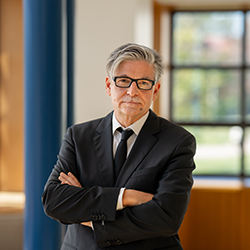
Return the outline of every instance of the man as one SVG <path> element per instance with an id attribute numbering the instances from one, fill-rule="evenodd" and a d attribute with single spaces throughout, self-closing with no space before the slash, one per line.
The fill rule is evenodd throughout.
<path id="1" fill-rule="evenodd" d="M 61 147 L 57 162 L 46 184 L 43 196 L 43 204 L 46 214 L 60 222 L 69 225 L 61 249 L 93 250 L 102 249 L 151 249 L 182 250 L 178 235 L 178 230 L 184 217 L 189 202 L 190 192 L 193 182 L 192 173 L 195 167 L 193 160 L 195 152 L 195 140 L 193 136 L 182 128 L 156 115 L 150 108 L 153 101 L 157 98 L 160 87 L 159 80 L 163 70 L 161 56 L 153 50 L 136 44 L 125 44 L 114 51 L 107 62 L 106 92 L 111 98 L 115 110 L 103 118 L 72 126 L 67 131 Z M 122 158 L 118 156 L 120 140 L 126 152 L 127 159 L 124 164 L 118 161 Z M 127 132 L 131 135 L 125 142 L 121 138 Z M 120 129 L 133 131 L 125 132 Z"/>

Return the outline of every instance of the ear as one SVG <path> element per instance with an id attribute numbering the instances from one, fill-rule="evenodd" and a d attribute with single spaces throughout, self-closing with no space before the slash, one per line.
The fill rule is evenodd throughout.
<path id="1" fill-rule="evenodd" d="M 153 96 L 152 101 L 155 101 L 157 98 L 159 94 L 159 90 L 161 86 L 160 82 L 156 82 L 156 84 L 154 86 Z"/>
<path id="2" fill-rule="evenodd" d="M 105 86 L 106 92 L 110 97 L 111 95 L 111 82 L 112 84 L 110 77 L 108 76 L 107 75 L 105 81 Z"/>

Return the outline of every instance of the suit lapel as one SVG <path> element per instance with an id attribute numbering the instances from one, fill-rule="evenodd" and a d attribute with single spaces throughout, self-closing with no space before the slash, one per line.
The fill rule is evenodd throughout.
<path id="1" fill-rule="evenodd" d="M 113 147 L 112 126 L 112 116 L 113 112 L 112 112 L 102 120 L 102 121 L 99 125 L 96 130 L 97 135 L 93 138 L 94 142 L 95 150 L 99 167 L 99 168 L 103 182 L 103 186 L 106 187 L 110 187 L 114 186 L 114 177 L 113 156 Z"/>
<path id="2" fill-rule="evenodd" d="M 156 133 L 159 133 L 160 130 L 159 125 L 159 121 L 157 116 L 154 112 L 150 110 L 150 113 L 148 118 L 140 132 L 134 145 L 121 171 L 116 182 L 115 186 L 125 186 L 126 183 L 132 174 L 136 169 L 158 140 L 155 136 Z"/>

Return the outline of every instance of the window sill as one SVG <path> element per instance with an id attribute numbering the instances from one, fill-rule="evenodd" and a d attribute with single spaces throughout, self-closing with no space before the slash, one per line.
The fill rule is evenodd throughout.
<path id="1" fill-rule="evenodd" d="M 22 212 L 24 208 L 25 204 L 25 194 L 22 192 L 0 192 L 0 213 L 11 213 Z"/>
<path id="2" fill-rule="evenodd" d="M 240 190 L 244 188 L 250 188 L 250 178 L 244 178 L 244 179 L 232 177 L 233 178 L 227 177 L 194 177 L 194 184 L 193 188 L 196 189 L 217 189 L 222 190 L 220 189 L 229 190 Z"/>

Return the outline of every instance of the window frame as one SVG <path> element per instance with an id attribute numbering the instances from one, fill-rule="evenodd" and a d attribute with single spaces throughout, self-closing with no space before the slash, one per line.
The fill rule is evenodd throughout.
<path id="1" fill-rule="evenodd" d="M 182 126 L 198 126 L 202 127 L 206 126 L 213 127 L 228 127 L 237 126 L 241 127 L 243 132 L 241 141 L 239 146 L 240 148 L 240 175 L 214 174 L 194 174 L 195 176 L 220 177 L 239 177 L 243 178 L 250 176 L 245 174 L 245 151 L 244 147 L 245 137 L 245 132 L 247 128 L 250 128 L 250 121 L 247 123 L 246 114 L 246 90 L 245 92 L 246 84 L 246 71 L 250 69 L 250 65 L 247 65 L 246 56 L 246 42 L 247 20 L 247 14 L 250 10 L 250 9 L 243 10 L 241 9 L 229 9 L 231 10 L 224 9 L 198 10 L 191 10 L 174 10 L 170 11 L 170 47 L 169 70 L 169 94 L 168 98 L 169 102 L 168 104 L 169 110 L 169 119 L 174 122 Z M 173 60 L 173 42 L 174 38 L 173 33 L 174 33 L 173 20 L 174 14 L 183 12 L 188 13 L 226 12 L 235 12 L 237 11 L 242 12 L 244 17 L 243 31 L 242 42 L 242 53 L 241 55 L 242 61 L 241 65 L 237 66 L 228 66 L 210 65 L 206 65 L 206 66 L 193 64 L 185 65 L 174 65 Z M 239 122 L 195 122 L 175 121 L 173 114 L 173 72 L 177 69 L 194 69 L 209 70 L 214 69 L 223 70 L 239 70 L 241 75 L 240 90 L 240 115 L 241 117 Z"/>

